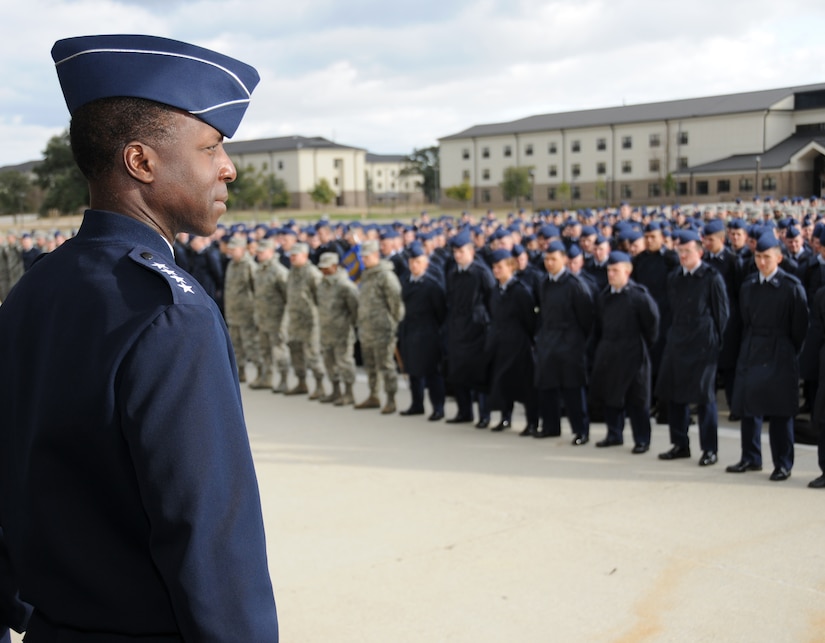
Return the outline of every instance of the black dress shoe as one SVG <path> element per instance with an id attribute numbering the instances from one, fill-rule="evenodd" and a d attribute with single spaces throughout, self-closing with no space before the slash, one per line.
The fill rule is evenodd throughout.
<path id="1" fill-rule="evenodd" d="M 717 463 L 717 453 L 713 451 L 704 451 L 698 462 L 699 466 L 708 466 Z"/>
<path id="2" fill-rule="evenodd" d="M 537 430 L 537 426 L 533 424 L 528 424 L 523 431 L 519 433 L 519 437 L 526 437 L 533 436 Z"/>
<path id="3" fill-rule="evenodd" d="M 576 435 L 572 441 L 572 445 L 577 446 L 586 445 L 589 441 L 589 436 Z"/>
<path id="4" fill-rule="evenodd" d="M 737 422 L 741 421 L 741 416 L 738 415 L 733 413 L 729 413 L 728 420 L 732 422 Z"/>
<path id="5" fill-rule="evenodd" d="M 508 420 L 503 420 L 491 429 L 491 431 L 496 432 L 503 431 L 511 427 L 511 422 Z"/>
<path id="6" fill-rule="evenodd" d="M 825 488 L 825 475 L 822 475 L 816 479 L 807 484 L 808 488 L 813 488 L 818 489 Z"/>
<path id="7" fill-rule="evenodd" d="M 435 411 L 427 418 L 429 422 L 430 421 L 438 421 L 444 418 L 444 413 L 441 411 Z"/>
<path id="8" fill-rule="evenodd" d="M 689 447 L 673 446 L 668 452 L 662 453 L 658 455 L 658 458 L 662 460 L 670 460 L 686 458 L 690 458 L 691 455 Z"/>
<path id="9" fill-rule="evenodd" d="M 473 421 L 473 417 L 471 416 L 457 415 L 452 418 L 447 420 L 446 423 L 451 424 L 465 423 L 469 423 Z"/>
<path id="10" fill-rule="evenodd" d="M 771 474 L 769 479 L 772 481 L 782 481 L 786 480 L 791 477 L 791 472 L 783 467 L 777 467 Z"/>
<path id="11" fill-rule="evenodd" d="M 489 423 L 490 423 L 489 419 L 480 419 L 475 425 L 476 430 L 477 429 L 486 429 L 489 427 Z"/>
<path id="12" fill-rule="evenodd" d="M 632 454 L 641 454 L 646 453 L 649 449 L 649 444 L 644 443 L 640 443 L 635 445 L 632 450 Z"/>
<path id="13" fill-rule="evenodd" d="M 743 460 L 733 465 L 726 466 L 726 472 L 733 473 L 743 473 L 749 471 L 761 471 L 763 466 L 747 461 Z"/>
<path id="14" fill-rule="evenodd" d="M 619 440 L 611 438 L 606 438 L 596 443 L 596 447 L 600 448 L 616 446 L 620 446 L 623 445 L 623 440 Z"/>
<path id="15" fill-rule="evenodd" d="M 423 415 L 425 411 L 421 408 L 410 407 L 410 408 L 400 412 L 400 416 L 406 416 Z"/>

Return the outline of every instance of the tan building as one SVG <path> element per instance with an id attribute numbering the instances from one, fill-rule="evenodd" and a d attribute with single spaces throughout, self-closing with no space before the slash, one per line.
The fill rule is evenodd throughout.
<path id="1" fill-rule="evenodd" d="M 366 157 L 366 170 L 368 191 L 371 205 L 382 206 L 409 205 L 420 205 L 425 201 L 422 188 L 423 178 L 419 173 L 409 174 L 405 172 L 409 166 L 406 155 L 384 155 L 368 153 Z"/>
<path id="2" fill-rule="evenodd" d="M 336 195 L 334 205 L 349 207 L 365 207 L 367 198 L 366 183 L 366 151 L 360 148 L 341 145 L 320 137 L 288 136 L 284 137 L 225 143 L 225 149 L 237 166 L 244 168 L 251 166 L 257 171 L 272 174 L 285 181 L 291 197 L 290 209 L 311 209 L 315 206 L 309 194 L 321 179 L 325 178 Z"/>
<path id="3" fill-rule="evenodd" d="M 612 204 L 622 200 L 638 204 L 658 204 L 664 201 L 717 202 L 752 199 L 754 195 L 779 197 L 822 195 L 825 188 L 825 83 L 695 99 L 533 116 L 511 122 L 476 126 L 440 139 L 440 190 L 467 181 L 474 187 L 474 207 L 505 207 L 500 186 L 506 167 L 532 167 L 532 199 L 537 209 Z"/>

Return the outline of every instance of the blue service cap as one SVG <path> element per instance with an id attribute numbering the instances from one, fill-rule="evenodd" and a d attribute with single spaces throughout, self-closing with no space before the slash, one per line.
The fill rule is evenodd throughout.
<path id="1" fill-rule="evenodd" d="M 627 253 L 619 251 L 613 251 L 609 254 L 607 264 L 612 265 L 619 263 L 632 263 L 630 256 Z"/>
<path id="2" fill-rule="evenodd" d="M 550 238 L 558 236 L 560 235 L 559 229 L 554 225 L 548 224 L 543 226 L 539 229 L 538 236 L 546 238 Z"/>
<path id="3" fill-rule="evenodd" d="M 512 256 L 517 257 L 522 254 L 526 251 L 523 245 L 518 243 L 513 245 Z"/>
<path id="4" fill-rule="evenodd" d="M 590 225 L 582 226 L 581 236 L 583 237 L 596 235 L 597 233 L 596 228 Z"/>
<path id="5" fill-rule="evenodd" d="M 763 233 L 757 240 L 756 249 L 757 252 L 763 252 L 772 248 L 775 248 L 779 246 L 779 241 L 772 231 L 768 230 Z"/>
<path id="6" fill-rule="evenodd" d="M 793 239 L 799 237 L 801 233 L 799 229 L 795 226 L 789 226 L 786 231 L 786 238 Z"/>
<path id="7" fill-rule="evenodd" d="M 744 220 L 740 218 L 732 218 L 728 224 L 727 228 L 736 230 L 743 229 L 747 229 L 748 226 Z"/>
<path id="8" fill-rule="evenodd" d="M 567 254 L 568 258 L 573 259 L 582 255 L 582 251 L 580 247 L 576 244 L 572 244 L 567 250 Z"/>
<path id="9" fill-rule="evenodd" d="M 469 232 L 467 230 L 463 230 L 457 234 L 450 239 L 450 243 L 451 247 L 456 248 L 462 247 L 471 244 L 472 242 Z"/>
<path id="10" fill-rule="evenodd" d="M 662 230 L 662 224 L 658 221 L 652 221 L 646 225 L 644 229 L 644 232 L 648 233 Z"/>
<path id="11" fill-rule="evenodd" d="M 506 259 L 512 258 L 512 254 L 511 251 L 503 249 L 499 249 L 492 252 L 491 257 L 491 263 L 494 264 Z"/>
<path id="12" fill-rule="evenodd" d="M 639 231 L 634 229 L 630 229 L 624 231 L 619 234 L 619 239 L 625 241 L 632 243 L 642 238 L 643 234 Z"/>
<path id="13" fill-rule="evenodd" d="M 718 233 L 724 231 L 724 222 L 720 219 L 711 219 L 704 227 L 704 234 L 707 235 Z"/>
<path id="14" fill-rule="evenodd" d="M 282 227 L 279 231 L 280 234 L 288 235 L 297 236 L 296 232 L 293 228 L 287 227 L 283 228 Z"/>
<path id="15" fill-rule="evenodd" d="M 408 246 L 407 251 L 409 258 L 417 258 L 421 256 L 426 254 L 422 245 L 419 241 L 414 241 Z"/>
<path id="16" fill-rule="evenodd" d="M 69 112 L 73 115 L 78 108 L 98 99 L 118 97 L 140 98 L 171 106 L 186 111 L 215 128 L 229 139 L 234 135 L 249 104 L 251 94 L 260 79 L 257 71 L 251 66 L 219 53 L 180 41 L 145 35 L 94 35 L 69 38 L 57 41 L 51 52 Z"/>
<path id="17" fill-rule="evenodd" d="M 555 240 L 548 244 L 545 253 L 550 253 L 557 252 L 566 253 L 566 248 L 564 244 L 559 240 Z"/>
<path id="18" fill-rule="evenodd" d="M 697 243 L 701 243 L 701 238 L 697 231 L 690 229 L 684 229 L 676 232 L 676 237 L 679 243 L 688 243 L 692 241 Z"/>
<path id="19" fill-rule="evenodd" d="M 384 230 L 380 235 L 380 240 L 393 239 L 397 238 L 400 236 L 397 230 L 391 227 Z"/>

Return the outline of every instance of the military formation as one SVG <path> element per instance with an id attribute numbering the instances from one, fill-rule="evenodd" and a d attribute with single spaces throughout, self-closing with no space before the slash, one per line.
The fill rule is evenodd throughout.
<path id="1" fill-rule="evenodd" d="M 446 395 L 454 396 L 458 412 L 446 422 L 499 432 L 511 429 L 515 403 L 523 405 L 526 423 L 518 435 L 535 438 L 560 437 L 563 416 L 568 418 L 574 447 L 590 443 L 590 421 L 602 421 L 607 429 L 597 448 L 619 447 L 625 443 L 625 424 L 629 421 L 632 454 L 644 454 L 650 449 L 652 421 L 668 425 L 672 448 L 657 456 L 664 461 L 692 458 L 687 428 L 697 419 L 700 467 L 718 463 L 718 393 L 724 396 L 732 421 L 742 422 L 740 459 L 725 469 L 732 474 L 762 470 L 761 435 L 763 421 L 769 428 L 773 482 L 789 478 L 793 465 L 795 417 L 810 412 L 814 429 L 825 426 L 825 386 L 819 386 L 825 325 L 825 202 L 811 198 L 706 207 L 616 208 L 577 211 L 471 215 L 432 217 L 425 212 L 408 222 L 381 224 L 321 220 L 314 224 L 233 225 L 208 238 L 180 235 L 174 248 L 177 263 L 195 277 L 224 312 L 241 379 L 251 387 L 334 405 L 396 413 L 399 373 L 408 377 L 412 403 L 400 415 L 426 415 L 425 395 L 431 407 L 427 420 L 442 421 Z M 4 293 L 26 268 L 22 239 L 9 233 L 0 265 Z M 356 362 L 363 364 L 369 386 L 366 399 L 353 398 Z M 825 472 L 825 440 L 820 442 L 820 464 Z M 825 489 L 825 474 L 809 486 Z"/>

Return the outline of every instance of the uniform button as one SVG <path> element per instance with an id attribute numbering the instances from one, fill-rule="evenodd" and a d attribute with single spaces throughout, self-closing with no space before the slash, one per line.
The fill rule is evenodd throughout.
<path id="1" fill-rule="evenodd" d="M 146 260 L 150 260 L 153 259 L 153 255 L 151 253 L 147 252 L 143 252 L 140 256 Z"/>

